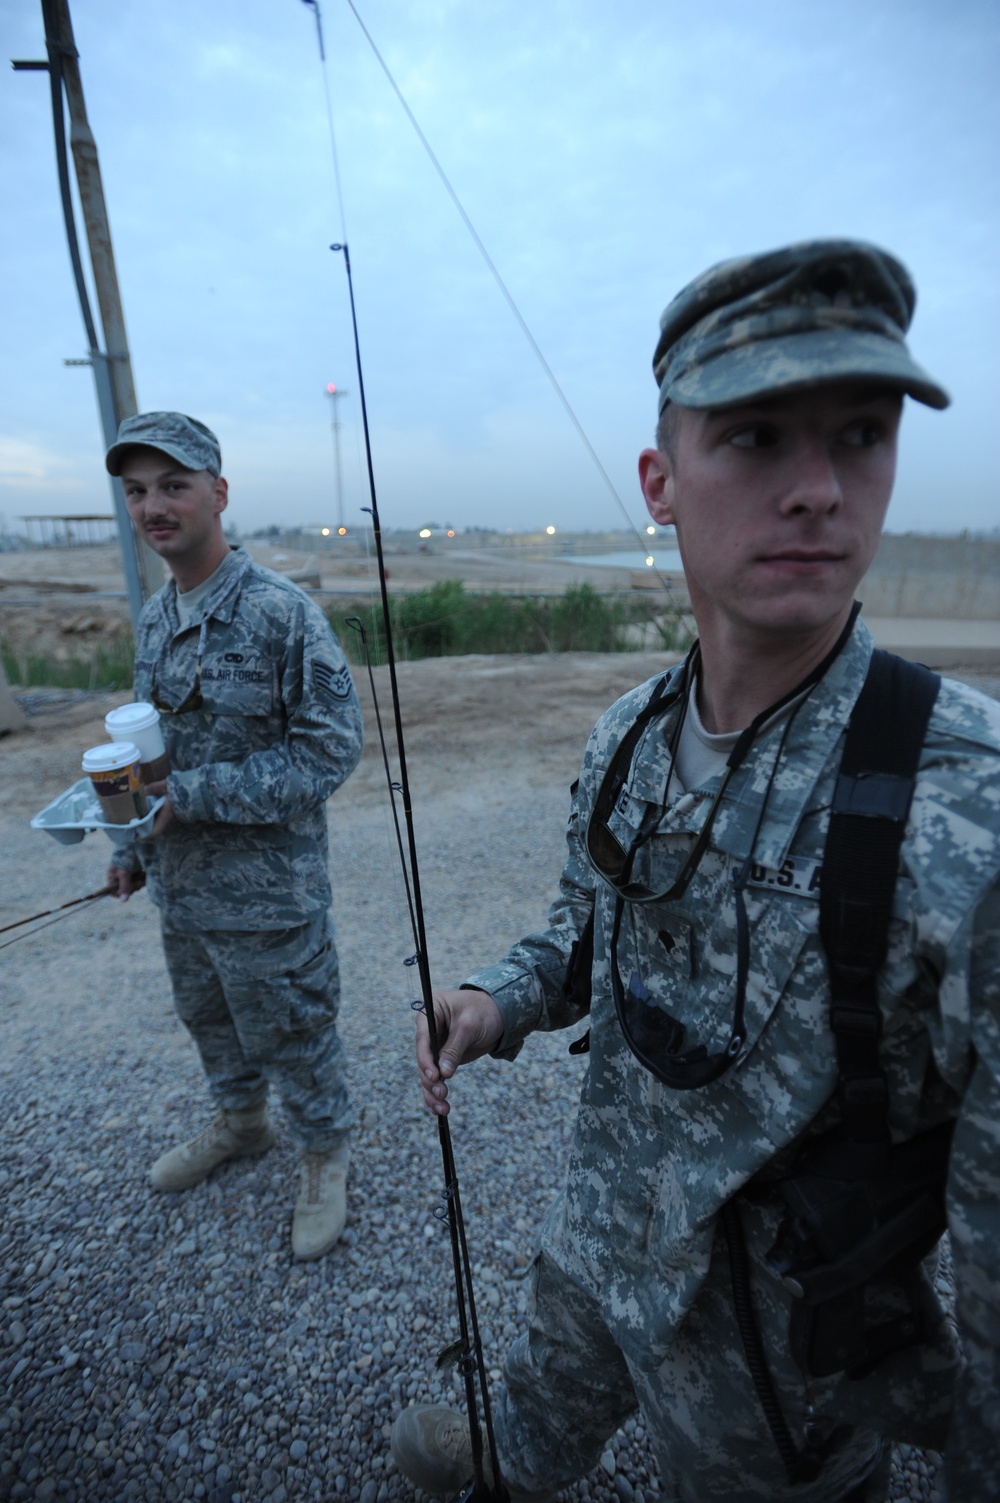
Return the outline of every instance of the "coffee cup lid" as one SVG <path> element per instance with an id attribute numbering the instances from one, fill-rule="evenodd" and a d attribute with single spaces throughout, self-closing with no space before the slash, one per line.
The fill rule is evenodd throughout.
<path id="1" fill-rule="evenodd" d="M 105 727 L 110 735 L 121 734 L 143 730 L 157 724 L 159 720 L 159 714 L 153 705 L 145 702 L 136 702 L 121 706 L 108 712 L 105 718 Z"/>
<path id="2" fill-rule="evenodd" d="M 117 770 L 140 762 L 140 752 L 132 742 L 114 742 L 89 749 L 83 753 L 82 764 L 83 771 L 89 773 Z"/>

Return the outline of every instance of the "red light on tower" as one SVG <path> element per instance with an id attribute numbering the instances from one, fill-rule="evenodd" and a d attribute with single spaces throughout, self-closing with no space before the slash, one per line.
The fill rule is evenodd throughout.
<path id="1" fill-rule="evenodd" d="M 337 389 L 334 383 L 328 383 L 326 387 L 327 392 L 332 395 L 336 392 Z"/>

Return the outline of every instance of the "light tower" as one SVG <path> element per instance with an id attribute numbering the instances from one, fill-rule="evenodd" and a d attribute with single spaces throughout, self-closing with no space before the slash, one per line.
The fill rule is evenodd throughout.
<path id="1" fill-rule="evenodd" d="M 332 427 L 334 443 L 337 509 L 339 535 L 343 536 L 345 531 L 343 504 L 343 495 L 340 438 L 340 426 L 337 403 L 339 399 L 349 394 L 345 389 L 341 389 L 331 382 L 326 385 L 326 394 L 332 402 Z"/>

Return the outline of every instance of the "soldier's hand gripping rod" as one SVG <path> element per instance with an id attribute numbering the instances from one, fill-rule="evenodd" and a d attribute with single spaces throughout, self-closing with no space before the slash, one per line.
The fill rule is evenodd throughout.
<path id="1" fill-rule="evenodd" d="M 445 1181 L 444 1196 L 451 1242 L 460 1330 L 457 1365 L 464 1379 L 474 1474 L 473 1480 L 461 1496 L 461 1503 L 507 1503 L 508 1495 L 499 1466 L 473 1288 L 470 1262 L 448 1118 L 436 1117 Z M 376 551 L 399 768 L 399 784 L 391 781 L 380 716 L 378 722 L 390 794 L 394 809 L 397 790 L 402 798 L 407 852 L 399 839 L 399 853 L 406 885 L 415 952 L 414 959 L 420 980 L 421 1000 L 435 1062 L 439 1059 L 439 1041 L 433 1002 L 413 819 L 412 815 L 388 593 L 369 432 L 351 267 L 347 243 L 334 243 L 330 250 L 343 255 L 348 285 L 371 506 L 370 510 Z M 485 1428 L 493 1484 L 488 1483 L 484 1463 L 483 1432 Z M 480 1403 L 483 1417 L 482 1427 L 479 1418 Z"/>

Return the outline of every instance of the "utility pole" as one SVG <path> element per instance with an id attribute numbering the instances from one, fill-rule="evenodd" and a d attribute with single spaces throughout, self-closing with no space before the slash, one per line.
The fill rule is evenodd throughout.
<path id="1" fill-rule="evenodd" d="M 332 425 L 334 441 L 337 508 L 338 514 L 338 531 L 342 537 L 344 534 L 344 513 L 340 437 L 340 426 L 337 402 L 348 395 L 348 391 L 336 387 L 335 383 L 327 383 L 326 392 L 332 403 Z"/>
<path id="2" fill-rule="evenodd" d="M 67 0 L 41 0 L 48 57 L 47 62 L 13 62 L 15 70 L 44 70 L 49 72 L 61 198 L 72 265 L 89 345 L 88 362 L 93 368 L 100 417 L 106 449 L 114 443 L 121 420 L 138 412 L 138 408 L 96 145 L 87 117 L 78 58 Z M 133 531 L 119 478 L 110 479 L 130 611 L 134 626 L 145 599 L 159 587 L 163 577 L 160 560 Z M 69 183 L 63 103 L 64 90 L 70 118 L 70 141 L 104 337 L 105 351 L 101 350 L 84 279 Z"/>

